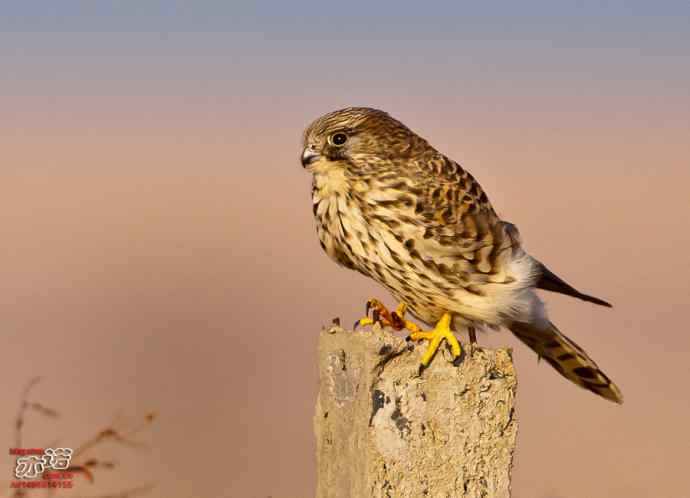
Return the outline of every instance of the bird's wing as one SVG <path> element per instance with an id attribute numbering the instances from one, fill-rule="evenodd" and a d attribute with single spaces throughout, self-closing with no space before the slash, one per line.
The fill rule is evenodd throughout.
<path id="1" fill-rule="evenodd" d="M 442 155 L 436 154 L 420 165 L 423 188 L 417 208 L 425 221 L 424 239 L 428 241 L 427 248 L 438 259 L 448 264 L 474 270 L 471 281 L 475 283 L 488 282 L 509 282 L 511 277 L 505 266 L 515 256 L 523 253 L 520 243 L 519 231 L 516 226 L 499 218 L 484 191 L 476 180 L 458 164 Z M 611 307 L 606 301 L 580 292 L 553 273 L 542 263 L 535 260 L 535 287 L 578 298 L 585 301 L 604 306 Z"/>
<path id="2" fill-rule="evenodd" d="M 511 277 L 506 264 L 521 250 L 518 231 L 515 226 L 499 219 L 486 194 L 477 181 L 458 164 L 442 155 L 436 153 L 419 165 L 416 211 L 422 224 L 423 232 L 420 242 L 425 254 L 432 256 L 435 263 L 440 266 L 443 273 L 459 275 L 464 285 L 491 282 L 499 283 L 509 281 Z"/>
<path id="3" fill-rule="evenodd" d="M 580 292 L 576 289 L 549 270 L 543 263 L 538 262 L 539 277 L 536 282 L 536 287 L 542 289 L 557 293 L 559 293 L 580 299 L 584 301 L 608 307 L 612 307 L 611 304 L 599 298 L 589 295 Z"/>

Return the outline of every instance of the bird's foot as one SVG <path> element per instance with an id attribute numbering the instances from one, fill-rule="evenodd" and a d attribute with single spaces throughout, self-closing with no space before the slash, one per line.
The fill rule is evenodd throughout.
<path id="1" fill-rule="evenodd" d="M 414 323 L 405 319 L 405 315 L 407 307 L 406 303 L 401 303 L 397 306 L 396 310 L 392 312 L 387 309 L 379 300 L 372 298 L 367 301 L 365 311 L 366 316 L 356 321 L 354 325 L 354 329 L 360 326 L 372 325 L 377 322 L 386 327 L 390 327 L 397 331 L 405 329 L 414 332 L 419 332 L 419 327 Z M 371 317 L 369 316 L 371 311 Z"/>
<path id="2" fill-rule="evenodd" d="M 439 347 L 442 340 L 445 339 L 450 347 L 451 354 L 454 360 L 458 360 L 461 356 L 462 350 L 460 345 L 450 328 L 452 317 L 450 313 L 445 313 L 436 325 L 434 329 L 430 331 L 416 331 L 410 334 L 409 339 L 415 341 L 426 340 L 430 341 L 427 349 L 423 355 L 421 361 L 421 368 L 427 367 L 431 361 Z"/>

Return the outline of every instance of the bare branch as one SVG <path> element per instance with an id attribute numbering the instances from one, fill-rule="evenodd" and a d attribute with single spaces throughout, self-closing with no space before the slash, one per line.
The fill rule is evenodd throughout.
<path id="1" fill-rule="evenodd" d="M 29 381 L 22 392 L 20 403 L 15 422 L 15 447 L 19 449 L 22 445 L 22 429 L 24 425 L 26 411 L 29 405 L 28 398 L 31 391 L 42 379 L 41 377 L 35 377 Z"/>

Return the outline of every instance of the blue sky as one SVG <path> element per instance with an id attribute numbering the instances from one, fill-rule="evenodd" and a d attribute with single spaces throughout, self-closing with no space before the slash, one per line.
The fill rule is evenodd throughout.
<path id="1" fill-rule="evenodd" d="M 218 1 L 174 2 L 151 1 L 147 2 L 15 2 L 3 5 L 0 27 L 4 41 L 31 42 L 21 34 L 61 35 L 50 40 L 66 47 L 81 34 L 131 34 L 146 35 L 136 40 L 149 46 L 178 48 L 184 41 L 202 44 L 219 38 L 186 38 L 188 34 L 220 34 L 228 40 L 240 38 L 256 42 L 286 41 L 293 43 L 316 41 L 327 44 L 391 39 L 409 44 L 420 39 L 439 42 L 458 39 L 493 40 L 552 40 L 557 43 L 580 45 L 594 44 L 606 40 L 670 47 L 690 42 L 690 2 L 486 2 L 430 2 L 425 5 L 418 1 L 378 2 L 354 0 L 346 2 L 298 2 L 222 2 Z M 97 38 L 89 46 L 73 47 L 87 50 L 107 41 L 107 37 Z M 41 43 L 40 37 L 33 40 L 37 46 Z"/>

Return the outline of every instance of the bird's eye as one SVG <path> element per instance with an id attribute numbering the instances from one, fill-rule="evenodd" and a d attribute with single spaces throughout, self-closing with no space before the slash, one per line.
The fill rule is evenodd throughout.
<path id="1" fill-rule="evenodd" d="M 333 145 L 337 146 L 341 146 L 345 144 L 348 138 L 346 134 L 341 132 L 337 132 L 332 135 L 330 140 Z"/>

